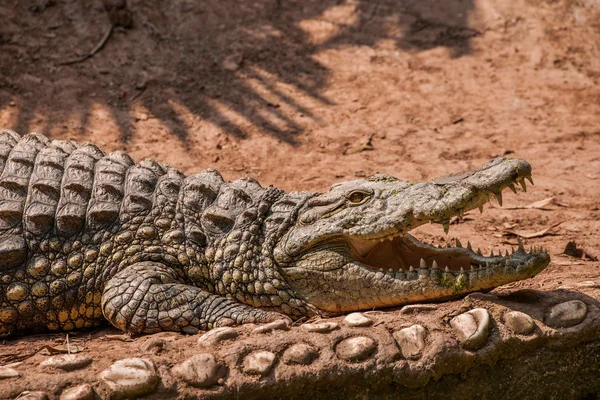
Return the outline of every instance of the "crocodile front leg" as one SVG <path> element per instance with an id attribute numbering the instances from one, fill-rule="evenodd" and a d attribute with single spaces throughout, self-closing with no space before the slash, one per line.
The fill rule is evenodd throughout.
<path id="1" fill-rule="evenodd" d="M 255 309 L 208 292 L 200 288 L 182 283 L 174 270 L 160 263 L 150 262 L 142 262 L 133 265 L 116 274 L 106 285 L 102 299 L 102 309 L 105 317 L 117 328 L 134 333 L 153 333 L 161 331 L 185 331 L 191 327 L 203 330 L 221 326 L 268 322 L 287 317 L 282 314 Z"/>

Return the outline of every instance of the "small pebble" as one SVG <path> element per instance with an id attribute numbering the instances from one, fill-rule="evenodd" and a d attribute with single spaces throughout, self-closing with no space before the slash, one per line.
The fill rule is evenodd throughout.
<path id="1" fill-rule="evenodd" d="M 246 357 L 243 364 L 245 372 L 249 374 L 256 374 L 264 377 L 268 375 L 275 364 L 276 358 L 275 354 L 271 352 L 267 351 L 257 351 L 252 353 Z"/>
<path id="2" fill-rule="evenodd" d="M 556 328 L 562 328 L 571 327 L 580 323 L 584 320 L 587 314 L 588 308 L 586 304 L 578 299 L 569 301 L 554 305 L 548 311 L 545 318 L 546 325 Z"/>
<path id="3" fill-rule="evenodd" d="M 508 311 L 504 316 L 504 323 L 509 329 L 518 334 L 525 335 L 531 334 L 535 328 L 535 324 L 531 316 L 519 311 Z"/>
<path id="4" fill-rule="evenodd" d="M 363 313 L 357 312 L 346 315 L 343 321 L 344 324 L 351 327 L 362 327 L 369 326 L 373 324 L 373 320 L 367 317 Z"/>
<path id="5" fill-rule="evenodd" d="M 84 367 L 92 363 L 92 359 L 86 355 L 80 354 L 64 354 L 50 357 L 44 361 L 40 363 L 41 368 L 42 367 L 60 369 L 67 371 L 72 370 L 79 369 Z"/>
<path id="6" fill-rule="evenodd" d="M 92 400 L 94 397 L 94 392 L 90 384 L 84 383 L 64 390 L 60 396 L 60 400 Z"/>
<path id="7" fill-rule="evenodd" d="M 152 337 L 145 341 L 139 346 L 140 350 L 144 353 L 150 353 L 157 354 L 163 351 L 167 346 L 167 341 L 163 338 L 156 337 Z"/>
<path id="8" fill-rule="evenodd" d="M 99 378 L 108 391 L 108 397 L 115 399 L 129 398 L 147 395 L 153 392 L 158 384 L 159 379 L 152 361 L 141 358 L 130 358 L 117 361 L 108 368 L 99 374 Z"/>
<path id="9" fill-rule="evenodd" d="M 488 310 L 483 308 L 477 308 L 454 317 L 450 322 L 450 324 L 457 334 L 459 340 L 464 348 L 470 350 L 476 350 L 484 346 L 488 338 L 490 323 L 490 318 Z"/>
<path id="10" fill-rule="evenodd" d="M 307 365 L 311 364 L 314 360 L 318 358 L 319 354 L 317 350 L 313 347 L 307 344 L 303 343 L 298 343 L 293 345 L 286 349 L 282 356 L 282 360 L 285 364 L 292 365 L 296 364 L 303 365 Z"/>
<path id="11" fill-rule="evenodd" d="M 377 348 L 377 344 L 372 338 L 361 336 L 354 337 L 343 340 L 337 345 L 335 351 L 339 358 L 348 361 L 356 362 L 365 360 L 371 356 Z"/>
<path id="12" fill-rule="evenodd" d="M 48 400 L 48 397 L 46 393 L 39 391 L 23 391 L 18 397 L 17 395 L 17 399 L 22 400 Z"/>
<path id="13" fill-rule="evenodd" d="M 337 329 L 339 328 L 339 324 L 335 322 L 324 322 L 322 323 L 308 323 L 301 325 L 301 328 L 309 332 L 323 333 L 327 333 Z"/>
<path id="14" fill-rule="evenodd" d="M 235 338 L 239 335 L 237 331 L 233 328 L 229 327 L 220 327 L 211 330 L 202 335 L 198 340 L 198 343 L 210 346 L 216 345 L 218 342 L 229 339 Z"/>
<path id="15" fill-rule="evenodd" d="M 289 326 L 289 321 L 284 319 L 280 319 L 263 325 L 253 329 L 252 333 L 257 334 L 269 333 L 275 330 L 284 330 L 286 331 L 290 329 Z"/>
<path id="16" fill-rule="evenodd" d="M 409 314 L 414 313 L 431 311 L 435 310 L 439 307 L 438 306 L 434 304 L 415 304 L 411 305 L 407 305 L 403 307 L 402 308 L 400 312 L 402 314 Z"/>
<path id="17" fill-rule="evenodd" d="M 179 377 L 192 386 L 206 388 L 215 385 L 223 377 L 225 370 L 218 363 L 213 355 L 209 354 L 197 354 L 183 362 L 174 366 L 172 370 L 174 375 Z"/>
<path id="18" fill-rule="evenodd" d="M 421 355 L 422 351 L 425 346 L 425 339 L 426 331 L 423 326 L 416 324 L 409 327 L 394 332 L 393 335 L 401 350 L 402 354 L 405 359 L 418 359 Z"/>
<path id="19" fill-rule="evenodd" d="M 15 369 L 10 367 L 4 366 L 0 366 L 0 380 L 18 377 L 20 376 L 20 373 Z"/>

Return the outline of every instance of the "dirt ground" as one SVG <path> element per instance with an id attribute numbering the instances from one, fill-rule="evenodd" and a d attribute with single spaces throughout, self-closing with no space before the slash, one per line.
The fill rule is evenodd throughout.
<path id="1" fill-rule="evenodd" d="M 479 165 L 496 156 L 506 155 L 525 159 L 532 165 L 535 184 L 525 193 L 506 193 L 502 209 L 495 201 L 482 213 L 470 212 L 444 235 L 441 225 L 420 227 L 416 235 L 439 244 L 459 239 L 494 253 L 517 243 L 516 234 L 524 236 L 526 245 L 546 247 L 553 258 L 549 267 L 534 279 L 509 285 L 499 291 L 523 287 L 546 290 L 600 277 L 600 227 L 600 2 L 596 0 L 450 0 L 442 2 L 430 0 L 284 0 L 128 1 L 133 21 L 132 28 L 116 27 L 105 46 L 92 57 L 72 65 L 68 62 L 91 51 L 111 26 L 101 1 L 50 0 L 4 1 L 0 1 L 0 126 L 23 133 L 37 131 L 54 138 L 94 142 L 107 151 L 125 149 L 136 161 L 148 157 L 192 173 L 214 166 L 229 180 L 248 175 L 286 190 L 326 191 L 332 183 L 383 172 L 414 182 Z M 106 350 L 106 344 L 81 337 L 87 353 L 98 359 Z M 35 337 L 40 345 L 62 343 L 64 335 Z M 571 240 L 584 252 L 578 258 L 562 254 Z M 13 342 L 12 352 L 30 350 L 34 341 Z M 115 352 L 129 343 L 110 342 Z M 550 198 L 540 206 L 531 203 Z"/>

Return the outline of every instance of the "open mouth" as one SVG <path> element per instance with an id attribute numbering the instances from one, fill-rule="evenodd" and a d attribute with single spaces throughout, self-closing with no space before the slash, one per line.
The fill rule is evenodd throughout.
<path id="1" fill-rule="evenodd" d="M 415 280 L 421 277 L 460 279 L 480 287 L 501 284 L 534 276 L 549 264 L 549 255 L 541 248 L 532 248 L 527 251 L 520 240 L 517 249 L 512 248 L 496 255 L 492 252 L 486 256 L 478 249 L 474 250 L 468 241 L 465 247 L 457 238 L 455 246 L 448 245 L 444 247 L 431 245 L 423 242 L 408 233 L 398 232 L 381 237 L 367 239 L 355 237 L 347 238 L 353 258 L 367 268 L 397 280 Z M 493 196 L 502 204 L 501 190 L 507 187 L 516 193 L 514 183 L 519 183 L 525 191 L 526 187 L 522 177 L 512 182 L 505 183 L 499 191 L 482 196 L 483 201 L 469 208 L 478 208 L 483 213 L 483 204 Z M 455 213 L 460 218 L 466 209 L 461 209 Z M 447 233 L 448 223 L 441 223 Z"/>
<path id="2" fill-rule="evenodd" d="M 392 278 L 400 280 L 414 280 L 423 275 L 433 276 L 437 273 L 444 273 L 451 274 L 457 278 L 461 275 L 482 277 L 486 274 L 490 277 L 500 271 L 506 275 L 530 273 L 532 277 L 539 271 L 535 268 L 542 259 L 547 259 L 548 255 L 541 249 L 531 249 L 526 251 L 519 240 L 518 250 L 513 249 L 502 254 L 485 256 L 478 250 L 474 252 L 469 242 L 465 248 L 457 239 L 456 247 L 437 247 L 420 241 L 410 234 L 397 235 L 381 240 L 350 239 L 350 244 L 352 251 L 352 256 L 365 267 L 385 274 Z"/>

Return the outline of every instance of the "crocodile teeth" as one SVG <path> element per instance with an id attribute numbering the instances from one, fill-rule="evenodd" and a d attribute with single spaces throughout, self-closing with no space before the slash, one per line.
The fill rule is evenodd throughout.
<path id="1" fill-rule="evenodd" d="M 530 185 L 534 185 L 534 183 L 532 179 L 532 176 L 531 175 L 524 177 L 532 184 Z"/>
<path id="2" fill-rule="evenodd" d="M 427 268 L 427 266 L 426 262 L 422 257 L 420 260 L 420 268 L 423 269 Z"/>
<path id="3" fill-rule="evenodd" d="M 472 246 L 469 240 L 467 243 L 467 249 L 471 251 L 472 251 Z"/>
<path id="4" fill-rule="evenodd" d="M 450 271 L 449 267 L 447 266 L 445 266 L 444 272 L 447 273 L 451 272 Z"/>
<path id="5" fill-rule="evenodd" d="M 502 206 L 502 194 L 500 193 L 494 193 L 494 195 L 500 206 Z"/>
<path id="6" fill-rule="evenodd" d="M 519 236 L 517 236 L 518 242 L 518 250 L 524 250 L 522 251 L 526 250 L 524 248 L 523 242 Z"/>
<path id="7" fill-rule="evenodd" d="M 434 260 L 433 260 L 431 269 L 434 269 L 435 270 L 439 268 L 437 262 Z"/>
<path id="8" fill-rule="evenodd" d="M 477 248 L 477 252 L 480 256 L 484 256 L 483 255 L 479 247 Z"/>
<path id="9" fill-rule="evenodd" d="M 409 266 L 409 272 L 413 272 L 414 271 L 414 267 L 412 266 L 413 265 Z"/>
<path id="10" fill-rule="evenodd" d="M 517 190 L 515 186 L 513 185 L 515 184 L 511 184 L 507 187 L 509 187 L 513 193 L 517 194 Z"/>
<path id="11" fill-rule="evenodd" d="M 493 250 L 492 248 L 490 251 L 490 257 L 495 257 Z"/>
<path id="12" fill-rule="evenodd" d="M 454 239 L 456 240 L 456 247 L 462 248 L 463 247 L 462 244 L 458 238 Z"/>
<path id="13" fill-rule="evenodd" d="M 526 184 L 524 180 L 525 179 L 522 179 L 519 181 L 518 182 L 522 188 L 522 189 L 525 193 L 527 191 Z"/>
<path id="14" fill-rule="evenodd" d="M 482 212 L 483 214 L 483 205 L 479 205 L 478 208 L 481 214 Z"/>
<path id="15" fill-rule="evenodd" d="M 443 225 L 443 227 L 445 234 L 448 234 L 449 232 L 449 222 L 445 222 L 441 225 Z"/>

